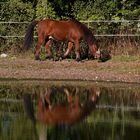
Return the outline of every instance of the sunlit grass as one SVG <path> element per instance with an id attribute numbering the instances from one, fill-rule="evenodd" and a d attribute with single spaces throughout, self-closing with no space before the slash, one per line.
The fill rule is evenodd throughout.
<path id="1" fill-rule="evenodd" d="M 140 63 L 140 55 L 134 55 L 136 56 L 132 55 L 115 55 L 117 56 L 113 56 L 111 61 L 120 62 L 132 62 L 139 61 Z"/>

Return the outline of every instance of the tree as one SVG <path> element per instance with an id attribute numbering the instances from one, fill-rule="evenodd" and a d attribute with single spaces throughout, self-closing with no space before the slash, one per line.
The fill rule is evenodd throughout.
<path id="1" fill-rule="evenodd" d="M 37 3 L 36 8 L 36 17 L 37 19 L 50 18 L 56 18 L 56 11 L 55 13 L 53 6 L 52 8 L 52 3 L 48 2 L 48 0 L 41 0 Z"/>
<path id="2" fill-rule="evenodd" d="M 131 18 L 131 20 L 134 19 L 139 19 L 140 17 L 140 1 L 136 0 L 131 1 L 133 0 L 126 0 L 128 1 L 124 0 L 122 1 L 121 2 L 121 7 L 118 11 L 117 14 L 122 16 L 121 17 L 121 18 L 130 20 Z"/>
<path id="3" fill-rule="evenodd" d="M 31 21 L 33 18 L 34 12 L 32 8 L 32 4 L 30 3 L 24 3 L 20 0 L 10 0 L 10 1 L 1 5 L 0 14 L 1 12 L 0 19 L 2 21 Z"/>
<path id="4" fill-rule="evenodd" d="M 75 0 L 48 0 L 52 5 L 54 9 L 56 12 L 56 16 L 62 19 L 68 18 L 72 16 L 72 10 L 71 12 L 72 5 Z"/>

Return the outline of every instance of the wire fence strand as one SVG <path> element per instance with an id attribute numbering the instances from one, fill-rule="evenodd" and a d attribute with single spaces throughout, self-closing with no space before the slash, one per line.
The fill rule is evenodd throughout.
<path id="1" fill-rule="evenodd" d="M 137 29 L 140 30 L 140 20 L 86 20 L 84 21 L 80 21 L 80 22 L 89 24 L 92 23 L 127 23 L 138 22 L 137 25 Z M 139 37 L 140 35 L 140 33 L 135 33 L 133 34 L 127 33 L 125 34 L 94 34 L 94 36 L 101 37 Z M 32 22 L 24 21 L 20 22 L 18 21 L 0 21 L 0 24 L 29 24 Z M 0 35 L 0 38 L 24 38 L 24 35 L 7 35 L 3 36 L 5 35 Z M 35 38 L 38 36 L 34 36 Z"/>
<path id="2" fill-rule="evenodd" d="M 139 37 L 140 35 L 140 34 L 96 34 L 93 36 L 100 37 Z M 0 34 L 0 38 L 23 38 L 26 36 L 1 36 Z M 34 38 L 37 38 L 39 36 L 34 36 Z"/>
<path id="3" fill-rule="evenodd" d="M 80 20 L 80 22 L 85 23 L 121 23 L 119 22 L 123 23 L 136 22 L 140 22 L 140 20 Z M 0 21 L 0 24 L 11 24 L 15 23 L 16 24 L 20 24 L 27 23 L 27 24 L 32 22 L 26 21 Z"/>

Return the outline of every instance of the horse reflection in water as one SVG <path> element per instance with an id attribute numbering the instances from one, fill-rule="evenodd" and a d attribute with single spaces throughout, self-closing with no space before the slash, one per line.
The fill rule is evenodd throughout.
<path id="1" fill-rule="evenodd" d="M 39 122 L 40 122 L 43 124 L 41 130 L 40 129 L 38 133 L 39 135 L 39 140 L 46 140 L 47 137 L 45 131 L 46 133 L 46 125 L 50 125 L 49 124 L 58 126 L 65 125 L 71 125 L 75 124 L 80 121 L 81 121 L 87 117 L 95 108 L 99 98 L 100 94 L 100 89 L 96 87 L 97 88 L 92 88 L 87 91 L 88 94 L 86 96 L 87 99 L 83 102 L 80 101 L 80 95 L 82 94 L 78 88 L 74 88 L 74 90 L 72 89 L 65 88 L 60 92 L 64 91 L 63 92 L 66 97 L 67 102 L 66 104 L 62 103 L 52 104 L 51 102 L 51 98 L 52 96 L 57 94 L 52 93 L 54 92 L 52 88 L 48 88 L 46 93 L 44 94 L 37 95 L 37 111 L 35 112 L 33 108 L 33 103 L 31 99 L 31 95 L 27 94 L 24 95 L 24 105 L 25 111 L 28 117 L 33 121 L 35 133 L 37 135 L 36 123 Z"/>
<path id="2" fill-rule="evenodd" d="M 98 91 L 100 90 L 95 91 L 95 89 L 90 89 L 90 94 L 87 101 L 83 104 L 80 103 L 80 100 L 78 94 L 78 90 L 76 87 L 76 91 L 75 95 L 71 95 L 71 94 L 68 89 L 65 88 L 64 91 L 67 97 L 67 100 L 68 104 L 59 104 L 52 106 L 50 100 L 51 92 L 50 92 L 42 97 L 39 98 L 38 105 L 37 120 L 41 121 L 42 123 L 49 124 L 73 124 L 77 122 L 82 120 L 83 119 L 88 115 L 89 115 L 92 110 L 94 109 L 99 97 L 100 92 Z"/>

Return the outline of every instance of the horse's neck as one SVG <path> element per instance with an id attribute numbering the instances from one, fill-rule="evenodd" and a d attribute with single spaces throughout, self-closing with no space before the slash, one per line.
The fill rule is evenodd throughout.
<path id="1" fill-rule="evenodd" d="M 95 38 L 91 30 L 89 30 L 84 24 L 83 26 L 83 30 L 84 38 L 83 36 L 84 40 L 89 44 L 87 45 L 91 45 L 95 43 Z"/>
<path id="2" fill-rule="evenodd" d="M 85 34 L 84 39 L 88 44 L 90 46 L 94 45 L 96 41 L 93 35 L 89 34 L 90 35 L 86 35 Z"/>

